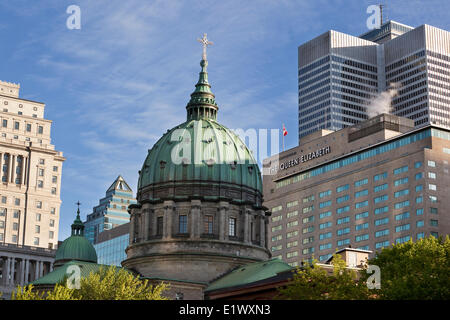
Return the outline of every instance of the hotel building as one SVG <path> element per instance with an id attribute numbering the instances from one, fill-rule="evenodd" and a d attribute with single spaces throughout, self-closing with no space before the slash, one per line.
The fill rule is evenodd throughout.
<path id="1" fill-rule="evenodd" d="M 44 118 L 45 103 L 19 98 L 20 85 L 6 82 L 0 81 L 0 193 L 0 243 L 4 245 L 10 244 L 15 245 L 55 249 L 58 242 L 58 229 L 60 213 L 60 194 L 62 165 L 65 160 L 61 151 L 56 151 L 50 136 L 52 121 Z"/>
<path id="2" fill-rule="evenodd" d="M 263 183 L 265 206 L 272 210 L 268 228 L 268 247 L 273 256 L 280 258 L 294 266 L 314 257 L 322 262 L 327 260 L 337 249 L 348 247 L 376 251 L 393 243 L 399 243 L 424 237 L 450 234 L 450 173 L 450 129 L 430 123 L 417 129 L 413 120 L 388 114 L 382 114 L 359 124 L 336 131 L 320 130 L 302 138 L 299 146 L 264 160 L 263 169 L 265 176 Z"/>
<path id="3" fill-rule="evenodd" d="M 450 32 L 427 25 L 414 28 L 389 20 L 378 29 L 372 30 L 358 37 L 331 30 L 299 46 L 298 51 L 299 140 L 313 132 L 323 129 L 335 131 L 368 119 L 372 111 L 368 109 L 372 100 L 382 92 L 397 86 L 398 91 L 392 102 L 392 114 L 413 119 L 415 126 L 434 124 L 450 127 L 450 110 L 448 97 L 450 93 Z"/>

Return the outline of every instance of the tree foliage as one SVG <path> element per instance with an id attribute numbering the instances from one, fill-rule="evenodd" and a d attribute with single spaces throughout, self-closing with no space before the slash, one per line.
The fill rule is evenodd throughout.
<path id="1" fill-rule="evenodd" d="M 12 295 L 12 300 L 168 300 L 163 296 L 163 292 L 168 288 L 166 284 L 162 283 L 155 286 L 150 285 L 147 280 L 142 280 L 128 271 L 111 266 L 108 268 L 102 268 L 96 273 L 91 272 L 88 277 L 80 278 L 80 289 L 72 289 L 67 287 L 65 279 L 55 286 L 52 290 L 45 292 L 39 292 L 31 285 L 17 288 Z"/>
<path id="2" fill-rule="evenodd" d="M 438 239 L 432 236 L 421 239 L 415 242 L 410 241 L 405 243 L 382 249 L 374 258 L 369 260 L 369 265 L 376 265 L 380 267 L 381 275 L 381 289 L 376 291 L 381 299 L 398 300 L 412 299 L 417 300 L 442 299 L 450 300 L 450 240 L 447 234 L 446 239 L 440 238 Z M 367 279 L 368 275 L 362 272 L 362 280 Z"/>
<path id="3" fill-rule="evenodd" d="M 324 268 L 317 264 L 317 260 L 313 259 L 312 264 L 307 264 L 302 268 L 297 268 L 290 283 L 285 287 L 279 289 L 279 299 L 294 300 L 354 300 L 369 299 L 370 293 L 365 284 L 358 280 L 358 274 L 353 270 L 346 268 L 345 261 L 337 254 L 333 254 L 333 271 L 330 275 Z"/>

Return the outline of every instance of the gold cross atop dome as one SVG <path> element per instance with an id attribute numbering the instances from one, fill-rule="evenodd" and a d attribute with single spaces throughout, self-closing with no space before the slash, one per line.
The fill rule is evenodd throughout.
<path id="1" fill-rule="evenodd" d="M 202 39 L 197 39 L 197 41 L 201 43 L 203 47 L 203 53 L 202 58 L 203 60 L 207 60 L 207 58 L 206 49 L 208 45 L 213 45 L 213 42 L 212 42 L 207 39 L 207 35 L 205 32 Z"/>

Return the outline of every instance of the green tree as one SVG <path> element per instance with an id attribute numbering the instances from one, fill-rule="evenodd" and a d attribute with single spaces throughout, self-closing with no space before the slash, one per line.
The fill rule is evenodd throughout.
<path id="1" fill-rule="evenodd" d="M 43 295 L 44 297 L 44 293 L 33 290 L 34 289 L 33 285 L 29 284 L 31 285 L 20 287 L 22 286 L 18 286 L 16 290 L 12 292 L 11 299 L 12 300 L 44 300 Z"/>
<path id="2" fill-rule="evenodd" d="M 358 274 L 353 270 L 346 268 L 345 261 L 337 254 L 333 254 L 333 271 L 330 275 L 326 269 L 317 264 L 317 260 L 313 259 L 312 264 L 307 264 L 302 268 L 297 268 L 290 283 L 286 286 L 279 289 L 279 299 L 292 300 L 354 300 L 369 299 L 370 293 L 365 283 L 358 280 Z"/>
<path id="3" fill-rule="evenodd" d="M 150 285 L 147 280 L 143 280 L 124 269 L 120 269 L 112 266 L 108 268 L 102 268 L 96 273 L 91 272 L 88 277 L 80 278 L 80 289 L 72 289 L 67 287 L 65 278 L 51 290 L 46 292 L 39 292 L 31 285 L 17 288 L 12 295 L 12 300 L 168 300 L 163 295 L 164 291 L 169 287 L 163 283 L 154 286 Z"/>
<path id="4" fill-rule="evenodd" d="M 369 260 L 369 265 L 376 265 L 380 268 L 381 284 L 381 289 L 376 291 L 381 299 L 396 300 L 402 300 L 411 299 L 418 300 L 441 299 L 450 299 L 450 240 L 447 234 L 446 239 L 440 238 L 438 239 L 432 236 L 421 239 L 415 242 L 410 241 L 405 243 L 382 249 L 374 258 Z M 361 279 L 364 281 L 369 276 L 363 271 Z"/>
<path id="5" fill-rule="evenodd" d="M 75 295 L 85 300 L 168 300 L 161 295 L 167 288 L 167 284 L 160 284 L 156 286 L 149 285 L 148 280 L 140 280 L 139 277 L 135 276 L 131 273 L 123 269 L 118 270 L 113 267 L 106 269 L 102 268 L 99 272 L 90 274 L 87 278 L 81 278 L 81 284 L 80 289 L 76 291 Z"/>

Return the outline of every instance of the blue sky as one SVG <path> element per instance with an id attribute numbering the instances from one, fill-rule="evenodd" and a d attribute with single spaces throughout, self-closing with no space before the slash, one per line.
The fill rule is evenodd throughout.
<path id="1" fill-rule="evenodd" d="M 287 148 L 297 145 L 297 46 L 330 29 L 356 35 L 366 32 L 367 7 L 380 1 L 345 0 L 339 1 L 310 0 L 184 1 L 51 0 L 29 1 L 0 1 L 0 79 L 21 84 L 21 97 L 46 103 L 45 118 L 53 120 L 52 142 L 67 158 L 63 168 L 61 196 L 62 200 L 59 239 L 63 241 L 69 234 L 76 209 L 75 202 L 80 199 L 83 220 L 120 173 L 136 192 L 138 174 L 148 150 L 166 130 L 185 121 L 185 108 L 198 77 L 201 47 L 196 41 L 205 31 L 214 45 L 208 49 L 209 79 L 219 107 L 218 121 L 230 128 L 279 128 L 284 122 L 289 133 L 285 141 Z M 387 18 L 412 26 L 427 24 L 449 30 L 450 1 L 385 1 Z M 81 30 L 66 29 L 67 7 L 73 4 L 81 7 Z"/>

